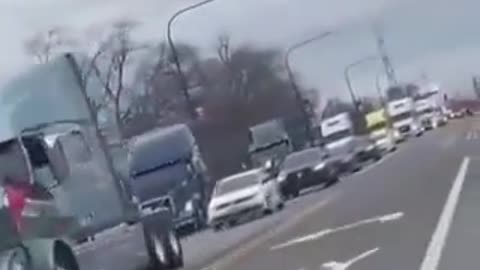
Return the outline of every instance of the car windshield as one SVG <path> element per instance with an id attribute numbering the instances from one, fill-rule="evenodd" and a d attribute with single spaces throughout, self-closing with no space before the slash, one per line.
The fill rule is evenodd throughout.
<path id="1" fill-rule="evenodd" d="M 245 173 L 241 175 L 228 177 L 228 179 L 222 180 L 218 183 L 215 189 L 215 196 L 219 196 L 223 195 L 258 185 L 260 182 L 262 177 L 266 177 L 266 174 L 256 171 Z"/>
<path id="2" fill-rule="evenodd" d="M 288 156 L 285 160 L 282 167 L 284 169 L 290 169 L 299 167 L 303 165 L 309 164 L 313 162 L 317 162 L 321 160 L 322 160 L 323 155 L 322 154 L 323 151 L 319 149 L 315 148 L 313 149 L 309 149 L 294 153 Z"/>

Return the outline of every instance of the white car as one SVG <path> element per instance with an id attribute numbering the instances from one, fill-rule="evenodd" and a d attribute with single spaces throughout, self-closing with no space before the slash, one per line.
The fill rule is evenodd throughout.
<path id="1" fill-rule="evenodd" d="M 276 210 L 282 209 L 284 202 L 277 180 L 263 169 L 254 169 L 227 177 L 217 182 L 208 209 L 208 221 L 210 226 L 216 231 L 232 226 L 246 219 L 263 215 L 274 212 Z"/>

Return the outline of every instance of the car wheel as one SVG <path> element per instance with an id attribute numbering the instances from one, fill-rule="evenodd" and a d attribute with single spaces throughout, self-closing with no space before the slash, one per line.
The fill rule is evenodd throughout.
<path id="1" fill-rule="evenodd" d="M 224 226 L 221 224 L 214 224 L 213 227 L 212 226 L 214 232 L 219 232 L 224 230 Z"/>
<path id="2" fill-rule="evenodd" d="M 340 183 L 340 177 L 339 179 L 338 175 L 332 175 L 328 181 L 326 182 L 324 187 L 327 188 L 328 188 L 338 183 L 339 181 Z"/>
<path id="3" fill-rule="evenodd" d="M 272 204 L 271 197 L 269 196 L 268 195 L 265 199 L 264 213 L 265 215 L 269 215 L 273 213 L 274 212 L 274 208 Z"/>
<path id="4" fill-rule="evenodd" d="M 196 212 L 196 219 L 195 230 L 200 230 L 204 228 L 205 228 L 206 224 L 206 219 L 205 210 L 204 212 L 203 208 L 199 207 Z"/>

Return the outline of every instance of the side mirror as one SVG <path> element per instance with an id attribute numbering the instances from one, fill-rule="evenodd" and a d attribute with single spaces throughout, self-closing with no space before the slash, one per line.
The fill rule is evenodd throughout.
<path id="1" fill-rule="evenodd" d="M 70 173 L 70 168 L 63 148 L 60 142 L 56 141 L 53 146 L 48 149 L 47 153 L 50 163 L 53 175 L 58 182 L 61 183 L 69 177 Z"/>

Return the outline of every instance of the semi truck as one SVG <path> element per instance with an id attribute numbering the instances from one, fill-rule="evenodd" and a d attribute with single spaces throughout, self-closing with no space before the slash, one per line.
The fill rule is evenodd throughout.
<path id="1" fill-rule="evenodd" d="M 155 129 L 130 139 L 129 145 L 130 159 L 129 164 L 132 182 L 134 183 L 135 192 L 139 197 L 141 201 L 163 196 L 168 196 L 173 200 L 175 208 L 173 210 L 175 227 L 179 235 L 183 236 L 206 227 L 207 215 L 207 210 L 210 192 L 213 187 L 205 164 L 196 141 L 189 127 L 184 124 L 176 124 L 171 126 Z"/>
<path id="2" fill-rule="evenodd" d="M 423 133 L 423 129 L 420 124 L 416 115 L 413 98 L 408 97 L 396 100 L 390 101 L 387 106 L 388 113 L 391 119 L 393 127 L 398 133 L 401 138 L 404 139 L 408 138 L 410 136 L 421 136 Z"/>
<path id="3" fill-rule="evenodd" d="M 434 128 L 434 125 L 436 125 L 435 112 L 438 111 L 438 108 L 431 97 L 424 97 L 426 98 L 417 99 L 415 102 L 415 111 L 419 121 L 422 127 L 426 130 L 430 130 Z"/>
<path id="4" fill-rule="evenodd" d="M 358 171 L 361 167 L 361 162 L 370 159 L 379 159 L 381 155 L 379 148 L 375 145 L 371 139 L 358 128 L 356 128 L 350 113 L 345 112 L 326 119 L 322 120 L 321 125 L 321 130 L 323 138 L 323 143 L 322 143 L 332 158 L 338 160 L 339 169 L 344 172 Z"/>
<path id="5" fill-rule="evenodd" d="M 78 57 L 67 53 L 46 64 L 37 65 L 6 84 L 0 91 L 0 233 L 0 270 L 115 269 L 133 270 L 151 266 L 157 269 L 177 268 L 183 264 L 182 248 L 174 229 L 171 212 L 172 202 L 167 198 L 159 197 L 140 203 L 119 172 L 115 169 L 106 140 L 102 137 L 87 99 L 86 91 L 77 62 Z"/>
<path id="6" fill-rule="evenodd" d="M 290 139 L 281 119 L 273 119 L 250 127 L 248 133 L 249 140 L 248 153 L 249 155 L 250 167 L 263 167 L 267 161 L 273 160 L 282 161 L 292 150 L 292 145 Z"/>
<path id="7" fill-rule="evenodd" d="M 382 109 L 366 114 L 367 127 L 369 132 L 369 136 L 382 151 L 389 152 L 396 150 L 396 137 L 398 137 L 398 132 L 396 132 L 390 127 L 388 118 L 385 109 Z"/>

